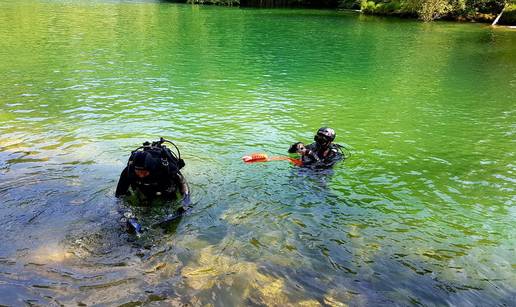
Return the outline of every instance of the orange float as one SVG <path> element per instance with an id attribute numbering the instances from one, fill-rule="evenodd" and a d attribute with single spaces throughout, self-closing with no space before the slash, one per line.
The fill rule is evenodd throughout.
<path id="1" fill-rule="evenodd" d="M 264 153 L 252 153 L 254 154 L 247 155 L 242 157 L 242 160 L 246 163 L 264 162 L 273 161 L 280 161 L 285 160 L 289 161 L 295 165 L 300 166 L 302 165 L 302 161 L 300 159 L 296 159 L 284 156 L 282 156 L 268 157 L 268 155 Z"/>

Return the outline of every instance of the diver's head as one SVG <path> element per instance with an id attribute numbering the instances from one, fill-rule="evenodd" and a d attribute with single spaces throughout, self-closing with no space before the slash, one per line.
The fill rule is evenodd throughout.
<path id="1" fill-rule="evenodd" d="M 150 175 L 150 163 L 152 158 L 149 153 L 142 151 L 137 151 L 134 158 L 133 162 L 134 170 L 135 175 L 141 179 L 142 179 Z"/>
<path id="2" fill-rule="evenodd" d="M 336 135 L 334 130 L 331 128 L 325 127 L 323 127 L 319 129 L 314 137 L 314 141 L 320 146 L 325 147 L 329 146 L 333 140 L 334 140 Z"/>
<path id="3" fill-rule="evenodd" d="M 299 153 L 305 149 L 305 144 L 304 144 L 301 142 L 297 142 L 293 144 L 292 144 L 288 150 L 288 153 Z"/>
<path id="4" fill-rule="evenodd" d="M 290 153 L 297 153 L 302 155 L 306 153 L 306 149 L 304 143 L 300 142 L 295 142 L 297 143 L 292 144 L 288 151 Z"/>

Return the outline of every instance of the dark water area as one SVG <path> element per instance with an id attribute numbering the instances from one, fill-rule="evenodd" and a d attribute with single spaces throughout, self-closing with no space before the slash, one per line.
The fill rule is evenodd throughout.
<path id="1" fill-rule="evenodd" d="M 0 225 L 0 305 L 196 305 L 346 306 L 408 305 L 511 306 L 516 299 L 515 220 L 516 32 L 475 24 L 427 23 L 321 10 L 264 10 L 192 6 L 153 1 L 102 1 L 0 0 Z M 187 163 L 184 173 L 192 189 L 193 210 L 178 221 L 150 229 L 139 239 L 125 232 L 120 213 L 131 204 L 114 198 L 115 185 L 132 149 L 162 136 L 175 141 Z M 281 156 L 295 140 L 309 143 L 320 126 L 332 126 L 337 132 L 336 142 L 350 148 L 353 157 L 327 171 L 297 168 L 284 161 L 244 164 L 240 157 L 256 151 Z M 151 225 L 168 208 L 138 208 L 137 213 Z"/>

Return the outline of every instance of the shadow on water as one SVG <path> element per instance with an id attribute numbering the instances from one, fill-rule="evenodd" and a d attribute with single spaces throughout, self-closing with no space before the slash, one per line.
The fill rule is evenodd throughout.
<path id="1" fill-rule="evenodd" d="M 316 190 L 323 191 L 328 190 L 330 181 L 335 174 L 334 168 L 320 168 L 298 167 L 293 167 L 291 173 L 289 177 L 291 184 L 296 185 L 301 185 L 307 188 L 313 188 Z M 339 163 L 340 165 L 343 161 Z"/>

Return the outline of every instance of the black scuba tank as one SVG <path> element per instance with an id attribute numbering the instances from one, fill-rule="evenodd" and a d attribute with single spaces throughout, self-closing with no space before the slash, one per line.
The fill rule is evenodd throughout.
<path id="1" fill-rule="evenodd" d="M 180 152 L 177 146 L 172 142 L 161 137 L 160 140 L 151 143 L 147 141 L 142 144 L 143 145 L 132 151 L 128 161 L 128 167 L 131 171 L 134 170 L 135 163 L 142 164 L 140 160 L 146 160 L 142 165 L 138 165 L 150 171 L 158 172 L 157 165 L 161 165 L 160 169 L 166 169 L 168 173 L 177 173 L 185 166 L 185 162 L 180 156 Z M 164 141 L 173 145 L 177 151 L 177 155 L 170 149 L 163 145 Z"/>

